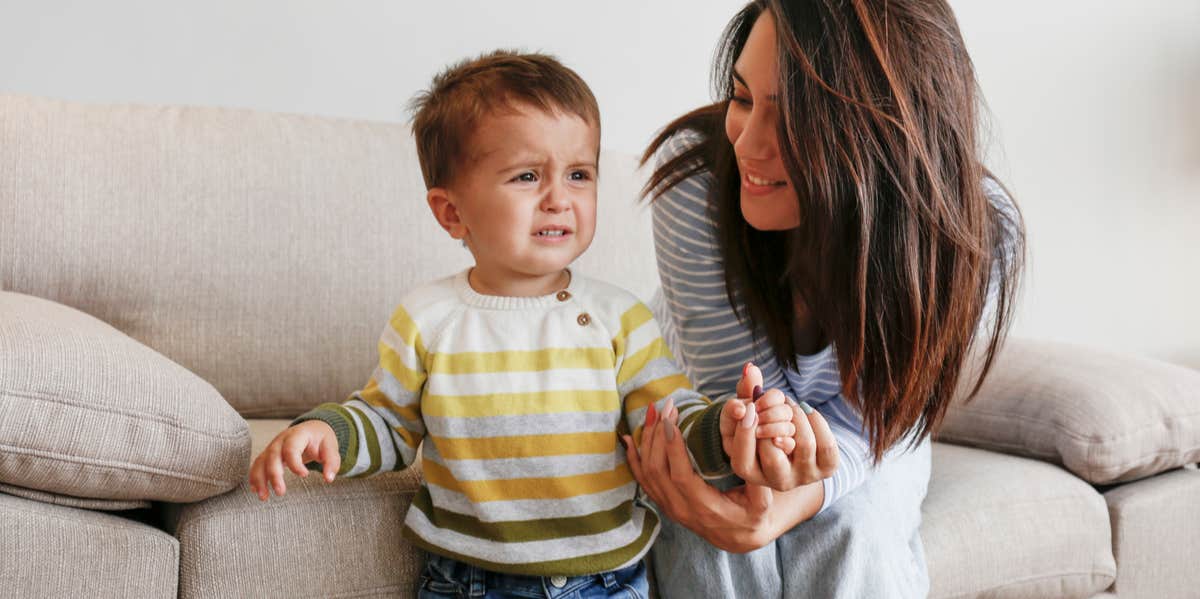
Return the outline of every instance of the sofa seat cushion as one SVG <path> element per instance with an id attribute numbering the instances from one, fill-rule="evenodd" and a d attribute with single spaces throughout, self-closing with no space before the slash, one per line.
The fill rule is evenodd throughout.
<path id="1" fill-rule="evenodd" d="M 324 482 L 318 474 L 302 478 L 287 473 L 287 495 L 280 497 L 272 496 L 266 503 L 259 500 L 245 481 L 234 491 L 199 503 L 175 506 L 169 525 L 179 540 L 181 555 L 179 597 L 380 597 L 411 596 L 424 561 L 420 551 L 401 538 L 402 523 L 420 479 L 420 467 L 369 478 Z M 255 455 L 288 424 L 288 420 L 250 420 Z"/>
<path id="2" fill-rule="evenodd" d="M 986 597 L 990 599 L 1022 599 L 1085 598 L 1106 590 L 1113 582 L 1116 572 L 1111 544 L 1109 518 L 1104 499 L 1093 487 L 1053 464 L 971 448 L 935 442 L 929 491 L 923 506 L 922 534 L 931 578 L 930 598 L 940 599 Z"/>
<path id="3" fill-rule="evenodd" d="M 1195 597 L 1200 591 L 1200 542 L 1200 472 L 1195 469 L 1178 469 L 1157 476 L 1113 488 L 1103 493 L 1111 515 L 1113 534 L 1113 549 L 1117 564 L 1117 578 L 1113 591 L 1122 599 L 1155 599 L 1171 597 Z"/>
<path id="4" fill-rule="evenodd" d="M 0 494 L 0 596 L 7 597 L 106 597 L 175 598 L 178 577 L 179 549 L 177 541 L 168 534 L 151 526 L 119 516 L 57 505 Z"/>
<path id="5" fill-rule="evenodd" d="M 1010 338 L 977 397 L 968 402 L 958 401 L 949 409 L 937 438 L 952 443 L 976 446 L 1055 462 L 1095 485 L 1129 481 L 1200 461 L 1200 372 L 1162 361 L 1052 342 Z"/>
<path id="6" fill-rule="evenodd" d="M 115 500 L 124 505 L 143 500 L 196 501 L 227 491 L 246 477 L 251 442 L 245 422 L 208 382 L 89 314 L 48 300 L 0 290 L 0 483 L 56 494 L 64 501 L 75 499 Z"/>

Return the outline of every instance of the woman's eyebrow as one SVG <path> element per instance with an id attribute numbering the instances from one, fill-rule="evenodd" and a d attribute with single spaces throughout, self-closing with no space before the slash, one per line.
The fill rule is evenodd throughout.
<path id="1" fill-rule="evenodd" d="M 737 70 L 735 66 L 732 70 L 732 75 L 735 80 L 748 90 L 750 89 L 750 87 L 741 74 Z M 767 95 L 767 100 L 775 103 L 778 99 L 778 94 L 774 93 Z"/>
<path id="2" fill-rule="evenodd" d="M 732 70 L 732 75 L 734 79 L 738 82 L 744 87 L 749 88 L 749 87 L 745 80 L 737 70 L 735 66 Z"/>

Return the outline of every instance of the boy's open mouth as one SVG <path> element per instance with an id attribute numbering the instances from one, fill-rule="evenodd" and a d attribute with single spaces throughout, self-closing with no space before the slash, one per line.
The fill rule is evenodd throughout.
<path id="1" fill-rule="evenodd" d="M 551 226 L 539 230 L 533 235 L 537 237 L 548 238 L 557 238 L 566 236 L 571 234 L 571 230 L 569 228 L 560 226 Z"/>

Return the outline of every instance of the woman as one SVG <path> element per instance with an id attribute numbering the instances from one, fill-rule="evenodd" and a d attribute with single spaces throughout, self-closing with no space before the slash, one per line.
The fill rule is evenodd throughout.
<path id="1" fill-rule="evenodd" d="M 953 14 L 945 0 L 759 0 L 745 7 L 728 26 L 714 69 L 723 100 L 683 116 L 666 127 L 643 158 L 660 157 L 646 191 L 653 196 L 656 247 L 663 287 L 660 320 L 677 355 L 701 391 L 714 398 L 736 386 L 742 399 L 759 383 L 817 408 L 810 414 L 795 408 L 796 445 L 754 440 L 742 432 L 726 450 L 735 478 L 717 482 L 720 492 L 694 475 L 671 412 L 649 415 L 641 446 L 629 451 L 630 464 L 643 487 L 669 519 L 652 552 L 659 592 L 665 597 L 918 597 L 927 594 L 928 582 L 918 530 L 929 473 L 929 434 L 941 419 L 956 389 L 978 390 L 1007 327 L 1025 238 L 1019 212 L 980 162 L 977 132 L 976 81 Z M 755 411 L 739 400 L 723 407 L 752 426 Z M 741 369 L 750 359 L 762 369 Z"/>

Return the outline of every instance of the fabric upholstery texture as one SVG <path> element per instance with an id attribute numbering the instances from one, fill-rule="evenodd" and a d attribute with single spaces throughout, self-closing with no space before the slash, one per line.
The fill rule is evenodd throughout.
<path id="1" fill-rule="evenodd" d="M 4 484 L 0 484 L 0 492 L 14 496 L 41 502 L 84 509 L 106 511 L 119 511 L 151 508 L 151 502 L 142 500 L 119 500 L 80 498 Z"/>
<path id="2" fill-rule="evenodd" d="M 961 399 L 949 408 L 938 439 L 1056 462 L 1090 483 L 1105 484 L 1134 480 L 1200 460 L 1200 372 L 1161 361 L 1050 342 L 1010 339 L 977 397 L 964 404 Z"/>
<path id="3" fill-rule="evenodd" d="M 1113 591 L 1122 599 L 1149 599 L 1194 597 L 1200 594 L 1200 552 L 1200 471 L 1193 469 L 1179 469 L 1162 475 L 1118 487 L 1103 494 L 1111 515 L 1114 554 L 1117 560 L 1117 578 Z"/>
<path id="4" fill-rule="evenodd" d="M 1024 599 L 1085 598 L 1109 588 L 1116 574 L 1107 511 L 1104 500 L 1092 487 L 1054 465 L 973 448 L 934 443 L 931 484 L 923 508 L 922 534 L 931 578 L 931 599 Z"/>
<path id="5" fill-rule="evenodd" d="M 206 379 L 246 417 L 292 417 L 323 401 L 340 401 L 365 382 L 375 366 L 378 335 L 397 302 L 412 285 L 453 273 L 468 265 L 469 253 L 442 231 L 429 212 L 409 126 L 230 109 L 86 104 L 0 94 L 0 288 L 44 297 L 91 313 Z M 632 173 L 633 157 L 606 154 L 601 157 L 597 233 L 591 248 L 579 261 L 580 273 L 593 272 L 648 299 L 657 280 L 648 218 L 635 203 L 637 178 L 603 173 Z"/>
<path id="6" fill-rule="evenodd" d="M 175 597 L 178 577 L 179 543 L 168 534 L 151 526 L 113 515 L 50 504 L 0 493 L 0 598 L 27 599 L 70 597 L 129 597 L 163 599 Z"/>
<path id="7" fill-rule="evenodd" d="M 181 547 L 179 597 L 387 597 L 412 596 L 424 561 L 419 551 L 401 537 L 401 526 L 420 478 L 420 465 L 408 470 L 364 479 L 340 479 L 328 484 L 316 473 L 303 479 L 287 473 L 287 494 L 262 503 L 245 482 L 230 493 L 199 503 L 180 506 L 170 520 Z M 289 424 L 287 420 L 252 420 L 255 454 Z"/>
<path id="8" fill-rule="evenodd" d="M 194 501 L 225 492 L 245 478 L 251 443 L 245 422 L 208 383 L 102 322 L 75 309 L 32 296 L 0 291 L 0 483 L 72 497 L 127 501 L 155 500 Z"/>

